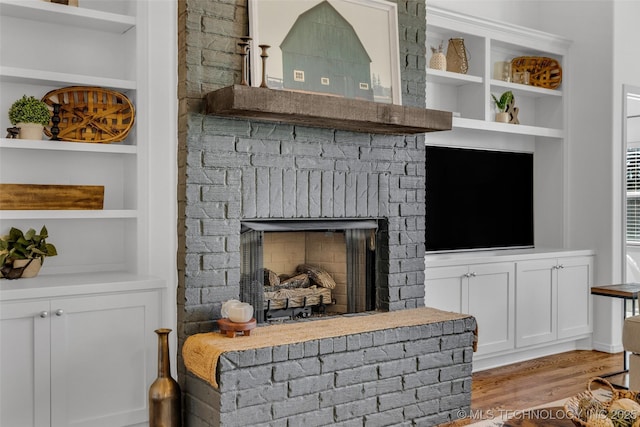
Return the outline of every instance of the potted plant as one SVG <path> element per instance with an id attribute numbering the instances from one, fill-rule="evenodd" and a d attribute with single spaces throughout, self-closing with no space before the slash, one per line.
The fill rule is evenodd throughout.
<path id="1" fill-rule="evenodd" d="M 14 102 L 8 111 L 9 119 L 12 125 L 20 128 L 19 138 L 23 139 L 42 139 L 43 128 L 50 123 L 51 115 L 50 111 L 46 103 L 32 96 L 22 95 L 24 96 Z"/>
<path id="2" fill-rule="evenodd" d="M 48 237 L 48 231 L 44 225 L 38 235 L 34 229 L 29 229 L 25 234 L 19 229 L 12 227 L 8 235 L 0 237 L 0 273 L 2 277 L 9 279 L 24 278 L 33 277 L 37 275 L 46 256 L 57 256 L 57 251 L 54 245 L 45 241 Z"/>
<path id="3" fill-rule="evenodd" d="M 495 121 L 498 122 L 508 123 L 510 120 L 509 113 L 506 112 L 508 105 L 513 101 L 514 97 L 512 91 L 508 91 L 503 93 L 499 100 L 495 95 L 491 94 L 492 97 L 498 111 L 495 116 Z"/>

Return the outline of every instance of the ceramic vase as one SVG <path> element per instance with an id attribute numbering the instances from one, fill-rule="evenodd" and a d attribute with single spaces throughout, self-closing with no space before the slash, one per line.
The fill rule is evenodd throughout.
<path id="1" fill-rule="evenodd" d="M 447 69 L 447 62 L 445 54 L 442 52 L 437 52 L 432 55 L 429 63 L 429 67 L 432 69 L 438 69 L 436 70 L 446 71 Z"/>
<path id="2" fill-rule="evenodd" d="M 181 427 L 181 391 L 178 383 L 171 377 L 170 368 L 170 362 L 168 338 L 171 329 L 162 328 L 154 331 L 158 337 L 158 374 L 157 378 L 150 387 L 149 392 L 149 427 Z"/>
<path id="3" fill-rule="evenodd" d="M 43 135 L 44 126 L 40 124 L 32 123 L 22 123 L 22 122 L 15 125 L 20 128 L 19 137 L 21 139 L 37 140 L 41 140 Z"/>

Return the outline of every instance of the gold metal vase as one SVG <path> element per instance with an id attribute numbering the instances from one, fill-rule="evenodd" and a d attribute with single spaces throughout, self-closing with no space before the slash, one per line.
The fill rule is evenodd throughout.
<path id="1" fill-rule="evenodd" d="M 181 427 L 181 391 L 179 385 L 171 376 L 168 336 L 172 329 L 161 328 L 154 331 L 158 336 L 158 377 L 151 385 L 149 391 L 149 427 Z"/>

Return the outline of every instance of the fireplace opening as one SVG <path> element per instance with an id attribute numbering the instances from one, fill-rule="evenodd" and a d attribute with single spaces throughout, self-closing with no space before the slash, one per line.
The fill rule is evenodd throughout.
<path id="1" fill-rule="evenodd" d="M 370 311 L 376 309 L 376 250 L 378 243 L 378 220 L 302 220 L 296 221 L 271 220 L 267 221 L 242 221 L 241 240 L 241 268 L 240 299 L 253 305 L 257 322 L 285 319 L 306 318 L 312 316 L 335 315 Z"/>

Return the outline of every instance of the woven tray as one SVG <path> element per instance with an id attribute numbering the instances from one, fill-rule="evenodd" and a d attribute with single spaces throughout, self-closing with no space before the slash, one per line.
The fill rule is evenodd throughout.
<path id="1" fill-rule="evenodd" d="M 637 402 L 640 400 L 639 391 L 621 390 L 615 388 L 606 380 L 599 377 L 591 379 L 588 383 L 586 391 L 570 398 L 565 402 L 564 407 L 565 412 L 574 424 L 579 427 L 588 427 L 587 420 L 590 411 L 606 413 L 614 401 L 620 399 L 627 398 Z M 605 385 L 611 391 L 611 397 L 608 399 L 603 399 L 596 396 L 592 389 L 592 383 L 600 383 Z"/>
<path id="2" fill-rule="evenodd" d="M 44 96 L 42 100 L 53 109 L 53 104 L 61 104 L 58 138 L 62 141 L 104 143 L 119 142 L 126 138 L 134 123 L 135 113 L 134 106 L 124 94 L 112 90 L 96 87 L 72 86 L 51 91 Z M 52 136 L 50 129 L 45 129 L 45 134 L 50 137 Z"/>
<path id="3" fill-rule="evenodd" d="M 530 72 L 530 84 L 534 86 L 550 89 L 555 89 L 562 83 L 562 69 L 558 61 L 552 58 L 544 57 L 536 57 L 524 56 L 512 59 L 512 73 L 522 73 L 526 71 Z"/>

